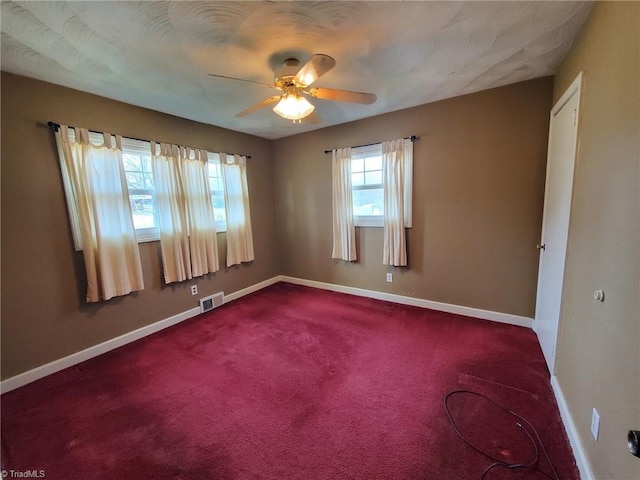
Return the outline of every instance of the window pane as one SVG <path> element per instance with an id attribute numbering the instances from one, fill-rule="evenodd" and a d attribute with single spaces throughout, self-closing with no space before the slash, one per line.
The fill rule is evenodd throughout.
<path id="1" fill-rule="evenodd" d="M 142 166 L 143 171 L 151 173 L 152 171 L 151 157 L 145 156 L 143 157 L 139 157 L 141 158 Z"/>
<path id="2" fill-rule="evenodd" d="M 364 173 L 352 173 L 352 185 L 355 186 L 359 186 L 364 185 Z"/>
<path id="3" fill-rule="evenodd" d="M 351 164 L 351 166 L 352 172 L 360 172 L 364 171 L 364 159 L 352 159 Z"/>
<path id="4" fill-rule="evenodd" d="M 130 194 L 130 205 L 134 226 L 138 235 L 142 230 L 142 237 L 138 237 L 138 241 L 156 240 L 154 232 L 148 229 L 158 229 L 158 219 L 156 210 L 155 191 L 151 155 L 142 152 L 149 152 L 148 145 L 131 145 L 131 142 L 137 143 L 130 139 L 123 139 L 123 163 L 128 187 Z"/>
<path id="5" fill-rule="evenodd" d="M 149 228 L 158 226 L 155 215 L 153 197 L 150 195 L 130 195 L 131 210 L 133 216 L 134 226 L 136 229 L 143 228 Z"/>
<path id="6" fill-rule="evenodd" d="M 153 175 L 150 173 L 144 173 L 144 186 L 143 188 L 151 189 L 155 189 L 154 181 L 153 179 Z"/>
<path id="7" fill-rule="evenodd" d="M 213 207 L 215 221 L 216 221 L 218 228 L 222 228 L 226 221 L 224 187 L 221 168 L 219 162 L 210 160 L 207 164 L 208 183 L 211 196 L 211 200 Z"/>
<path id="8" fill-rule="evenodd" d="M 354 215 L 383 215 L 383 188 L 375 189 L 353 190 L 353 203 Z"/>
<path id="9" fill-rule="evenodd" d="M 217 192 L 211 195 L 212 205 L 213 203 L 214 217 L 216 222 L 226 221 L 226 216 L 224 202 L 224 196 L 222 192 Z"/>
<path id="10" fill-rule="evenodd" d="M 143 173 L 127 172 L 126 175 L 128 187 L 131 189 L 141 189 L 145 188 L 144 175 Z"/>
<path id="11" fill-rule="evenodd" d="M 211 194 L 212 202 L 214 208 L 220 208 L 224 210 L 224 196 L 223 192 L 215 192 Z"/>
<path id="12" fill-rule="evenodd" d="M 140 157 L 136 155 L 127 154 L 123 154 L 123 161 L 124 167 L 126 171 L 141 171 L 142 169 Z"/>
<path id="13" fill-rule="evenodd" d="M 381 170 L 382 168 L 382 158 L 380 157 L 368 157 L 365 161 L 365 169 L 368 170 Z"/>
<path id="14" fill-rule="evenodd" d="M 379 169 L 378 171 L 366 172 L 365 175 L 365 183 L 368 185 L 382 184 L 382 173 Z"/>

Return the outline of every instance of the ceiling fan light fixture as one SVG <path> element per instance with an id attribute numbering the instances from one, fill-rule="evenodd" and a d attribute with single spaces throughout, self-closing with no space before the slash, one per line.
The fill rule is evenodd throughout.
<path id="1" fill-rule="evenodd" d="M 311 114 L 316 107 L 313 105 L 298 93 L 286 93 L 272 110 L 281 117 L 300 123 L 301 119 Z"/>

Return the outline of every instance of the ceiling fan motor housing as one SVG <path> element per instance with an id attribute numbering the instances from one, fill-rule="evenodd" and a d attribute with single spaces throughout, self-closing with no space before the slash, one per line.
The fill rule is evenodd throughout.
<path id="1" fill-rule="evenodd" d="M 300 63 L 298 59 L 294 58 L 289 58 L 282 61 L 282 66 L 274 72 L 275 74 L 274 81 L 275 85 L 281 88 L 285 89 L 295 85 L 294 79 L 296 75 L 300 69 Z"/>

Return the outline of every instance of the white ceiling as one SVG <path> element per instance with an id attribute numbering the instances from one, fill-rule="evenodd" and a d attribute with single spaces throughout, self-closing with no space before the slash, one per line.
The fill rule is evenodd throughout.
<path id="1" fill-rule="evenodd" d="M 139 2 L 121 1 L 1 1 L 1 70 L 43 80 L 193 120 L 273 139 L 503 85 L 553 74 L 586 20 L 592 3 L 581 1 L 413 2 L 278 2 L 166 1 Z M 294 125 L 266 108 L 244 118 L 234 118 L 236 113 L 274 94 L 275 90 L 259 85 L 209 77 L 208 72 L 272 84 L 274 69 L 285 57 L 296 56 L 303 64 L 314 52 L 333 56 L 338 64 L 312 86 L 371 92 L 379 98 L 373 105 L 359 105 L 311 99 L 322 121 L 319 125 Z"/>

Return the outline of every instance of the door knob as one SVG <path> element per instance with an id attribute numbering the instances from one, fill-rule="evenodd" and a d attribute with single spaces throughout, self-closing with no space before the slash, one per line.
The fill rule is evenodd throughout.
<path id="1" fill-rule="evenodd" d="M 540 244 L 536 245 L 536 248 L 539 250 L 545 250 L 545 244 Z"/>
<path id="2" fill-rule="evenodd" d="M 630 430 L 628 433 L 628 444 L 631 454 L 635 456 L 640 458 L 640 430 Z"/>

